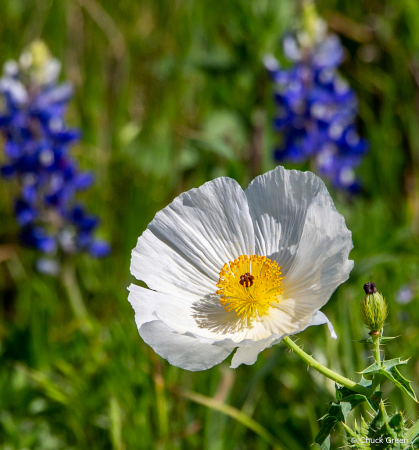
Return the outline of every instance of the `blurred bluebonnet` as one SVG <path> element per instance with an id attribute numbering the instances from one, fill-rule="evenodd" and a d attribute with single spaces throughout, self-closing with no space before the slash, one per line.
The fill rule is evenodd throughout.
<path id="1" fill-rule="evenodd" d="M 2 105 L 0 112 L 0 129 L 4 137 L 4 151 L 7 162 L 0 168 L 2 177 L 17 180 L 20 190 L 14 209 L 17 221 L 21 227 L 21 238 L 23 243 L 53 257 L 53 259 L 43 258 L 39 260 L 37 266 L 39 270 L 52 274 L 58 270 L 58 257 L 63 254 L 72 254 L 86 251 L 96 257 L 106 256 L 111 248 L 107 242 L 94 238 L 93 234 L 99 222 L 96 217 L 88 214 L 83 207 L 75 202 L 75 195 L 77 191 L 88 188 L 94 180 L 91 173 L 80 171 L 76 161 L 71 157 L 70 147 L 80 139 L 80 131 L 68 127 L 64 119 L 68 103 L 72 96 L 72 87 L 67 83 L 57 83 L 61 67 L 58 60 L 51 57 L 49 51 L 43 42 L 36 41 L 21 56 L 18 62 L 12 60 L 5 63 L 0 84 L 0 90 Z"/>
<path id="2" fill-rule="evenodd" d="M 343 59 L 344 53 L 340 40 L 336 35 L 328 34 L 325 22 L 318 17 L 312 3 L 306 2 L 303 11 L 303 23 L 300 31 L 293 34 L 287 34 L 283 40 L 284 54 L 293 65 L 289 68 L 282 68 L 277 60 L 272 56 L 266 56 L 264 62 L 267 69 L 276 84 L 275 101 L 277 105 L 277 114 L 274 120 L 274 129 L 282 134 L 282 142 L 275 152 L 275 159 L 279 161 L 304 162 L 310 159 L 318 173 L 330 180 L 334 187 L 352 192 L 358 191 L 359 183 L 355 178 L 354 168 L 359 165 L 368 149 L 367 141 L 359 137 L 355 122 L 358 106 L 356 94 L 339 75 L 337 70 Z"/>

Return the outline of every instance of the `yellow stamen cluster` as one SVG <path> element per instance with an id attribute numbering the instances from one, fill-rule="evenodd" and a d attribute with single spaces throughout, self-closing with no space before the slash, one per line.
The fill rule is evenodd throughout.
<path id="1" fill-rule="evenodd" d="M 277 262 L 272 261 L 264 256 L 252 255 L 241 255 L 239 258 L 229 262 L 224 265 L 220 272 L 217 287 L 220 289 L 215 292 L 220 296 L 220 302 L 227 311 L 235 311 L 238 316 L 242 316 L 249 319 L 266 315 L 272 303 L 278 301 L 278 296 L 282 294 L 282 287 L 281 266 L 278 266 Z"/>

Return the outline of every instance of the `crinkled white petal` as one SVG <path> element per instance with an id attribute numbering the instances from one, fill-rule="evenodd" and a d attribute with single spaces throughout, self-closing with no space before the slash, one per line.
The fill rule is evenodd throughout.
<path id="1" fill-rule="evenodd" d="M 180 334 L 170 328 L 157 318 L 156 311 L 160 306 L 165 307 L 169 305 L 164 303 L 168 296 L 134 285 L 129 286 L 130 293 L 128 298 L 135 312 L 135 319 L 139 333 L 145 342 L 153 348 L 155 352 L 172 364 L 187 370 L 195 371 L 207 369 L 221 362 L 230 354 L 233 349 L 231 346 L 217 346 L 201 342 L 193 336 L 189 335 Z"/>
<path id="2" fill-rule="evenodd" d="M 245 191 L 249 204 L 249 208 L 254 227 L 256 247 L 256 254 L 266 256 L 270 259 L 277 261 L 281 268 L 282 275 L 286 276 L 298 249 L 305 224 L 308 209 L 316 197 L 320 192 L 328 194 L 323 182 L 311 172 L 288 171 L 279 165 L 276 169 L 256 178 Z"/>
<path id="3" fill-rule="evenodd" d="M 140 328 L 139 332 L 144 341 L 153 348 L 155 352 L 165 359 L 171 364 L 186 370 L 195 371 L 199 371 L 208 369 L 220 363 L 230 355 L 232 349 L 214 345 L 202 343 L 195 338 L 187 335 L 181 335 L 173 331 L 160 320 L 144 323 Z"/>
<path id="4" fill-rule="evenodd" d="M 228 178 L 220 178 L 182 194 L 169 205 L 157 214 L 144 233 L 138 240 L 136 248 L 132 251 L 131 272 L 136 278 L 144 281 L 151 288 L 163 293 L 181 295 L 191 300 L 199 299 L 215 292 L 221 266 L 241 255 L 254 253 L 254 237 L 253 226 L 250 218 L 246 196 L 236 181 Z"/>
<path id="5" fill-rule="evenodd" d="M 283 281 L 283 293 L 278 303 L 274 304 L 276 312 L 271 310 L 262 320 L 266 328 L 279 335 L 293 334 L 306 328 L 313 316 L 328 300 L 338 285 L 347 279 L 354 262 L 347 259 L 352 246 L 351 232 L 346 228 L 344 218 L 336 211 L 331 198 L 323 182 L 311 172 L 287 171 L 280 166 L 276 169 L 255 179 L 246 191 L 249 202 L 250 213 L 254 223 L 257 251 L 278 262 L 285 277 Z"/>
<path id="6" fill-rule="evenodd" d="M 255 363 L 260 352 L 269 347 L 276 341 L 275 337 L 271 337 L 271 338 L 267 340 L 261 341 L 256 345 L 249 347 L 244 346 L 240 346 L 235 353 L 232 359 L 230 367 L 235 369 L 242 364 L 251 365 Z"/>
<path id="7" fill-rule="evenodd" d="M 296 254 L 283 282 L 283 291 L 282 296 L 283 300 L 278 303 L 277 308 L 293 316 L 305 328 L 309 322 L 314 312 L 320 309 L 329 299 L 337 287 L 347 279 L 353 267 L 353 261 L 348 260 L 349 253 L 353 246 L 350 232 L 347 228 L 343 217 L 337 212 L 327 191 L 319 193 L 310 206 L 307 212 L 304 228 Z"/>
<path id="8" fill-rule="evenodd" d="M 337 337 L 336 333 L 332 324 L 325 314 L 320 311 L 317 311 L 310 321 L 309 326 L 327 324 L 330 334 L 333 339 L 337 339 Z"/>
<path id="9" fill-rule="evenodd" d="M 158 319 L 155 312 L 156 308 L 155 304 L 152 300 L 153 291 L 148 290 L 134 284 L 131 284 L 128 289 L 129 291 L 128 301 L 129 301 L 135 313 L 135 321 L 138 329 L 145 323 Z"/>
<path id="10" fill-rule="evenodd" d="M 273 333 L 264 327 L 263 322 L 255 322 L 250 326 L 243 326 L 241 319 L 233 312 L 227 312 L 219 301 L 218 296 L 197 301 L 191 305 L 189 300 L 183 296 L 163 294 L 132 284 L 129 288 L 129 300 L 135 312 L 135 318 L 138 329 L 146 322 L 158 319 L 165 323 L 170 329 L 180 334 L 189 334 L 195 337 L 203 343 L 213 343 L 231 348 L 237 345 L 252 345 L 256 342 L 270 337 Z"/>
<path id="11" fill-rule="evenodd" d="M 270 338 L 260 341 L 255 345 L 250 347 L 248 346 L 239 346 L 232 359 L 230 368 L 236 368 L 242 364 L 251 365 L 255 363 L 260 352 L 279 343 L 286 334 L 278 338 L 278 334 L 273 334 Z M 332 324 L 325 314 L 318 310 L 312 317 L 308 325 L 309 326 L 327 324 L 332 339 L 338 339 Z"/>

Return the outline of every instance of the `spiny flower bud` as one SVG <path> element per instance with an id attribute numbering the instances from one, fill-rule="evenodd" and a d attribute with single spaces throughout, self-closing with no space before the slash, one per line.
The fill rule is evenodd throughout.
<path id="1" fill-rule="evenodd" d="M 364 284 L 364 289 L 366 294 L 364 298 L 360 300 L 361 313 L 364 324 L 370 329 L 370 335 L 376 335 L 380 333 L 388 314 L 388 309 L 387 304 L 381 294 L 377 292 L 376 285 L 372 282 Z"/>

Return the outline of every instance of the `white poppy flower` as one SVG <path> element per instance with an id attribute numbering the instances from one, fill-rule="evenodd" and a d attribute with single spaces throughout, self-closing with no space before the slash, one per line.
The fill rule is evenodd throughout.
<path id="1" fill-rule="evenodd" d="M 216 179 L 182 194 L 157 214 L 139 239 L 132 253 L 131 272 L 136 278 L 145 282 L 150 290 L 132 284 L 129 288 L 129 300 L 135 312 L 135 319 L 141 338 L 161 356 L 174 365 L 192 371 L 205 370 L 221 362 L 238 346 L 230 367 L 235 368 L 242 364 L 253 364 L 262 350 L 279 342 L 283 337 L 295 334 L 312 325 L 328 324 L 332 337 L 336 337 L 332 326 L 320 309 L 328 300 L 338 285 L 347 279 L 354 263 L 347 259 L 352 246 L 351 232 L 347 229 L 343 216 L 338 213 L 323 182 L 311 172 L 288 171 L 280 166 L 272 171 L 257 177 L 244 192 L 236 181 L 225 177 Z"/>

